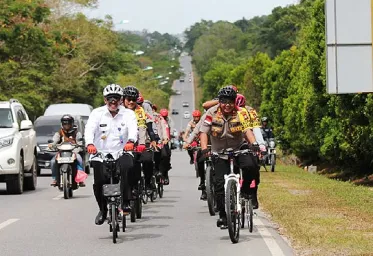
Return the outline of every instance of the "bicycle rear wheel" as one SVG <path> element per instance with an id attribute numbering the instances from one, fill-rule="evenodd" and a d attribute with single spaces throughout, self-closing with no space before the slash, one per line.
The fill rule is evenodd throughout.
<path id="1" fill-rule="evenodd" d="M 248 204 L 248 227 L 251 234 L 253 230 L 253 206 L 252 199 L 249 199 Z"/>
<path id="2" fill-rule="evenodd" d="M 130 214 L 131 222 L 136 222 L 136 218 L 135 207 L 135 201 L 131 200 L 133 201 L 130 201 L 131 212 Z"/>
<path id="3" fill-rule="evenodd" d="M 246 210 L 246 200 L 242 200 L 241 213 L 241 228 L 244 228 L 245 226 Z"/>
<path id="4" fill-rule="evenodd" d="M 225 196 L 225 201 L 227 220 L 227 224 L 230 238 L 232 242 L 233 243 L 237 243 L 239 240 L 240 222 L 240 218 L 239 214 L 237 210 L 237 184 L 235 180 L 229 180 L 227 186 L 227 188 Z"/>

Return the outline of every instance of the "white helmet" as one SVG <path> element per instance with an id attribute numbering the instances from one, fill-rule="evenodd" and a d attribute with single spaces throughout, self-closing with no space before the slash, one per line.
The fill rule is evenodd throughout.
<path id="1" fill-rule="evenodd" d="M 111 85 L 107 85 L 104 89 L 103 92 L 103 96 L 105 97 L 109 95 L 118 95 L 123 96 L 123 91 L 122 87 L 116 84 L 109 84 Z"/>

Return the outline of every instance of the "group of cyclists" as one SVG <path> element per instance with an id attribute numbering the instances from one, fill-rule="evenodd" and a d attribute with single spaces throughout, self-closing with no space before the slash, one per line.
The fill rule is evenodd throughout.
<path id="1" fill-rule="evenodd" d="M 117 155 L 116 163 L 120 173 L 120 185 L 122 197 L 121 204 L 121 210 L 125 213 L 131 212 L 130 202 L 136 194 L 137 185 L 143 172 L 145 180 L 145 186 L 147 190 L 153 190 L 151 180 L 154 175 L 162 178 L 164 186 L 170 183 L 168 173 L 171 168 L 171 151 L 170 144 L 173 128 L 167 109 L 161 109 L 158 114 L 157 106 L 144 98 L 136 87 L 130 86 L 122 87 L 116 84 L 110 84 L 103 89 L 104 106 L 94 109 L 90 115 L 86 125 L 84 137 L 87 151 L 90 155 L 91 166 L 94 170 L 94 180 L 93 189 L 99 210 L 95 220 L 96 225 L 102 225 L 106 220 L 108 211 L 106 199 L 103 195 L 103 185 L 108 184 L 109 180 L 102 162 L 93 157 L 99 153 Z M 193 119 L 188 124 L 185 132 L 181 133 L 179 139 L 183 141 L 183 148 L 187 149 L 190 159 L 190 164 L 194 164 L 193 150 L 197 150 L 198 171 L 200 179 L 198 190 L 202 190 L 201 200 L 206 200 L 205 185 L 205 173 L 203 160 L 213 152 L 217 152 L 228 148 L 241 149 L 254 146 L 262 153 L 266 152 L 266 148 L 263 133 L 273 137 L 272 129 L 268 125 L 268 119 L 263 117 L 261 123 L 255 110 L 246 104 L 245 97 L 239 93 L 235 86 L 229 85 L 220 89 L 216 98 L 203 104 L 204 114 L 197 110 L 192 113 Z M 260 182 L 260 168 L 258 157 L 248 154 L 237 157 L 236 165 L 242 169 L 244 182 L 241 189 L 244 197 L 252 196 L 254 209 L 259 207 L 257 196 L 258 186 Z M 224 157 L 214 158 L 216 206 L 219 212 L 218 227 L 226 226 L 227 222 L 224 204 L 224 175 L 229 173 L 229 163 Z M 82 135 L 77 132 L 74 126 L 74 118 L 69 115 L 64 115 L 61 120 L 61 130 L 53 137 L 53 145 L 66 141 L 76 143 Z M 56 168 L 54 163 L 52 167 L 53 179 L 52 184 L 55 184 Z M 82 164 L 82 159 L 78 158 L 78 169 Z M 118 154 L 123 151 L 132 152 L 132 154 Z"/>

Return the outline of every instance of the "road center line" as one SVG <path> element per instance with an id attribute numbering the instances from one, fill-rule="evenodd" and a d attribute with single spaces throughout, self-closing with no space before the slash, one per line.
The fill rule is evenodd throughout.
<path id="1" fill-rule="evenodd" d="M 254 223 L 258 225 L 255 225 L 267 246 L 269 250 L 273 256 L 285 256 L 285 255 L 282 250 L 277 243 L 275 239 L 271 234 L 267 228 L 265 228 L 265 226 L 263 222 L 258 218 L 256 218 L 254 222 Z"/>
<path id="2" fill-rule="evenodd" d="M 20 219 L 8 219 L 7 221 L 0 223 L 0 230 L 6 227 L 7 226 L 11 225 L 13 223 L 18 221 Z"/>

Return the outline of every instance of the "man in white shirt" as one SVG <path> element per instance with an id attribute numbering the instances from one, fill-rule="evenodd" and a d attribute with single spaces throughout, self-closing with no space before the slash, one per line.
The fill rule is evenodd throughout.
<path id="1" fill-rule="evenodd" d="M 123 92 L 121 86 L 112 84 L 105 87 L 103 92 L 104 100 L 106 105 L 93 110 L 90 115 L 85 128 L 85 139 L 87 147 L 87 151 L 91 156 L 91 165 L 94 169 L 94 180 L 93 191 L 100 210 L 95 220 L 96 225 L 102 225 L 106 219 L 107 215 L 107 203 L 103 195 L 102 186 L 109 183 L 109 176 L 104 172 L 103 163 L 98 158 L 94 158 L 93 154 L 100 152 L 104 154 L 110 153 L 116 158 L 121 151 L 133 151 L 135 142 L 137 141 L 138 129 L 136 117 L 133 111 L 129 110 L 122 106 L 123 96 Z M 133 166 L 133 160 L 130 155 L 125 154 L 117 159 L 117 163 L 120 167 L 121 175 L 122 208 L 124 212 L 130 211 L 129 205 L 130 193 L 128 182 L 128 170 Z"/>

